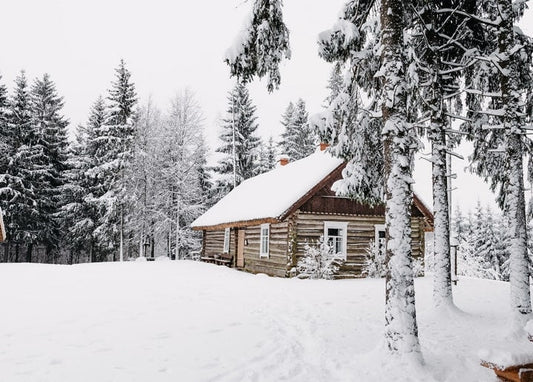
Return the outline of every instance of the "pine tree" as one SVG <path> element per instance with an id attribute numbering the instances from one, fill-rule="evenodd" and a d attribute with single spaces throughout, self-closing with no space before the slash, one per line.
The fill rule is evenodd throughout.
<path id="1" fill-rule="evenodd" d="M 95 229 L 99 223 L 98 198 L 103 195 L 102 183 L 98 180 L 98 159 L 96 155 L 98 149 L 99 141 L 106 118 L 105 103 L 103 98 L 99 97 L 91 108 L 87 124 L 78 128 L 75 141 L 71 150 L 69 169 L 67 173 L 68 183 L 66 190 L 68 202 L 63 208 L 62 214 L 65 226 L 64 230 L 68 246 L 72 252 L 79 254 L 84 250 L 88 255 L 88 260 L 91 262 L 104 260 L 105 253 L 99 249 Z"/>
<path id="2" fill-rule="evenodd" d="M 6 201 L 13 195 L 12 190 L 8 187 L 3 186 L 7 186 L 9 165 L 14 153 L 11 130 L 10 132 L 8 121 L 8 100 L 7 89 L 4 84 L 0 84 L 0 150 L 3 154 L 0 157 L 0 214 L 4 215 L 1 211 L 6 208 Z M 4 244 L 5 252 L 5 261 L 8 261 L 9 249 L 9 245 Z M 0 81 L 2 78 L 0 75 Z"/>
<path id="3" fill-rule="evenodd" d="M 413 4 L 394 0 L 387 0 L 380 3 L 376 13 L 374 1 L 356 1 L 347 3 L 340 16 L 340 20 L 329 30 L 319 35 L 320 56 L 330 62 L 337 62 L 347 67 L 343 91 L 335 98 L 339 100 L 331 110 L 329 120 L 336 121 L 344 115 L 354 120 L 358 120 L 357 112 L 361 103 L 357 100 L 358 88 L 365 90 L 371 97 L 368 109 L 381 114 L 381 121 L 372 126 L 369 120 L 359 129 L 356 124 L 345 123 L 348 127 L 335 139 L 349 143 L 339 146 L 353 152 L 364 165 L 349 164 L 343 174 L 344 178 L 350 178 L 339 191 L 368 200 L 380 200 L 384 194 L 386 206 L 387 267 L 386 290 L 385 335 L 388 349 L 393 353 L 413 354 L 417 359 L 420 355 L 415 306 L 414 285 L 411 254 L 410 226 L 412 195 L 411 183 L 414 151 L 419 147 L 412 121 L 411 93 L 413 86 L 407 74 L 409 56 L 403 54 L 411 49 L 404 37 Z M 382 167 L 378 169 L 375 163 L 364 167 L 368 146 L 352 138 L 357 134 L 369 137 L 382 136 Z M 384 179 L 383 188 L 376 186 L 376 180 L 368 175 L 378 170 L 383 175 L 377 179 Z M 326 129 L 336 134 L 335 129 Z M 354 30 L 358 33 L 345 33 Z"/>
<path id="4" fill-rule="evenodd" d="M 431 144 L 432 183 L 434 214 L 434 248 L 435 262 L 433 290 L 433 300 L 436 307 L 448 306 L 453 304 L 451 280 L 449 209 L 448 192 L 448 179 L 450 173 L 448 156 L 460 136 L 452 133 L 450 117 L 461 114 L 461 94 L 458 90 L 461 86 L 461 76 L 465 70 L 474 61 L 471 52 L 468 48 L 472 29 L 477 27 L 476 23 L 465 19 L 463 15 L 474 11 L 475 2 L 464 2 L 460 0 L 441 0 L 439 1 L 422 1 L 417 4 L 419 17 L 415 18 L 414 48 L 411 53 L 417 56 L 411 71 L 420 84 L 419 91 L 419 112 L 422 120 L 427 119 L 426 135 Z M 440 10 L 454 9 L 458 12 L 449 14 Z M 456 45 L 454 41 L 461 41 Z"/>
<path id="5" fill-rule="evenodd" d="M 0 149 L 3 153 L 2 157 L 0 157 L 0 174 L 5 174 L 8 164 L 10 158 L 13 153 L 13 144 L 11 140 L 11 132 L 9 131 L 8 120 L 8 98 L 7 89 L 5 85 L 0 83 Z M 2 78 L 0 75 L 0 81 Z"/>
<path id="6" fill-rule="evenodd" d="M 99 223 L 96 229 L 96 234 L 102 247 L 113 251 L 113 257 L 118 246 L 119 258 L 122 262 L 124 255 L 124 239 L 125 211 L 130 200 L 126 188 L 127 182 L 125 176 L 126 170 L 133 157 L 133 145 L 135 130 L 135 115 L 134 111 L 137 100 L 134 85 L 131 81 L 131 75 L 122 59 L 119 66 L 115 71 L 115 79 L 109 92 L 105 123 L 100 130 L 96 132 L 96 139 L 98 144 L 95 155 L 98 164 L 92 171 L 101 187 L 101 191 L 97 201 L 100 216 Z"/>
<path id="7" fill-rule="evenodd" d="M 11 156 L 4 173 L 0 180 L 0 193 L 2 197 L 2 208 L 5 213 L 5 218 L 10 242 L 15 244 L 15 261 L 19 261 L 21 245 L 30 246 L 37 240 L 36 235 L 37 233 L 33 226 L 35 220 L 40 217 L 37 209 L 38 200 L 35 194 L 36 191 L 30 177 L 34 169 L 32 149 L 37 135 L 35 125 L 31 123 L 30 94 L 25 74 L 23 70 L 15 81 L 15 88 L 14 93 L 9 102 L 8 128 L 7 129 L 11 144 Z M 26 260 L 31 260 L 31 251 L 26 251 Z"/>
<path id="8" fill-rule="evenodd" d="M 460 209 L 459 205 L 456 205 L 455 212 L 454 210 L 453 217 L 452 225 L 451 229 L 453 233 L 458 241 L 462 241 L 467 235 L 467 232 L 466 232 L 468 223 L 466 222 L 461 209 Z"/>
<path id="9" fill-rule="evenodd" d="M 315 135 L 308 122 L 308 113 L 306 109 L 305 103 L 300 97 L 295 106 L 291 101 L 282 117 L 281 124 L 285 127 L 285 131 L 281 135 L 280 148 L 282 153 L 288 156 L 291 161 L 301 159 L 306 157 L 313 153 L 315 149 L 316 141 Z"/>
<path id="10" fill-rule="evenodd" d="M 249 23 L 236 40 L 234 45 L 226 54 L 225 62 L 230 66 L 231 74 L 246 83 L 250 82 L 254 76 L 262 77 L 267 76 L 267 88 L 270 92 L 278 88 L 281 80 L 279 65 L 283 57 L 290 58 L 289 37 L 289 32 L 283 21 L 282 6 L 282 0 L 254 0 L 252 14 Z"/>
<path id="11" fill-rule="evenodd" d="M 30 178 L 38 200 L 39 221 L 34 226 L 38 234 L 39 239 L 46 247 L 47 262 L 56 260 L 59 254 L 60 227 L 58 219 L 58 214 L 65 201 L 63 197 L 63 188 L 65 184 L 65 172 L 67 168 L 68 143 L 67 132 L 68 121 L 60 114 L 63 107 L 63 100 L 57 93 L 54 83 L 50 80 L 49 75 L 45 74 L 42 79 L 36 79 L 31 89 L 30 98 L 31 120 L 36 136 L 30 151 L 31 158 L 34 168 Z"/>
<path id="12" fill-rule="evenodd" d="M 407 91 L 409 87 L 405 53 L 408 47 L 404 39 L 411 4 L 395 0 L 380 1 L 378 20 L 374 11 L 376 3 L 371 0 L 347 2 L 338 22 L 333 29 L 319 36 L 320 55 L 330 62 L 356 60 L 348 64 L 356 80 L 369 88 L 371 96 L 380 95 L 376 102 L 383 120 L 383 147 L 386 211 L 386 235 L 388 240 L 387 259 L 385 333 L 388 348 L 391 353 L 412 354 L 417 361 L 421 359 L 416 316 L 413 274 L 411 260 L 411 218 L 413 153 L 419 146 L 410 118 Z M 253 42 L 247 50 L 244 46 L 228 60 L 233 74 L 248 80 L 253 76 L 262 74 L 246 60 L 250 56 L 255 63 L 255 52 L 274 52 L 278 61 L 270 61 L 276 68 L 283 50 L 272 50 L 272 45 Z M 378 64 L 371 76 L 364 76 L 373 72 L 355 65 L 368 51 L 367 44 L 372 38 L 367 39 L 367 34 L 373 27 L 378 30 L 379 42 L 375 53 L 369 55 L 380 59 L 370 62 Z M 253 31 L 259 28 L 270 31 L 277 31 L 279 40 L 287 36 L 279 31 L 279 25 L 284 26 L 281 16 L 274 25 L 268 18 L 257 25 L 253 17 L 249 30 Z M 264 1 L 256 0 L 255 5 L 260 6 Z M 371 192 L 377 188 L 370 187 Z"/>
<path id="13" fill-rule="evenodd" d="M 259 146 L 258 153 L 258 163 L 256 167 L 256 174 L 258 175 L 271 170 L 275 167 L 276 163 L 276 151 L 273 140 L 272 136 L 268 138 L 268 143 L 261 142 Z"/>
<path id="14" fill-rule="evenodd" d="M 532 312 L 529 279 L 530 275 L 527 248 L 527 235 L 523 172 L 524 156 L 531 147 L 530 141 L 525 136 L 522 128 L 531 109 L 526 110 L 531 97 L 531 44 L 529 38 L 521 33 L 520 28 L 515 28 L 515 22 L 524 14 L 525 2 L 514 3 L 510 0 L 500 0 L 495 2 L 485 2 L 476 16 L 483 23 L 486 46 L 481 52 L 478 65 L 473 66 L 467 78 L 467 88 L 473 88 L 467 98 L 470 109 L 469 123 L 465 124 L 465 130 L 472 137 L 474 144 L 474 152 L 472 156 L 474 171 L 489 181 L 492 189 L 498 191 L 498 201 L 510 224 L 511 240 L 510 274 L 512 313 L 518 328 L 523 322 Z"/>
<path id="15" fill-rule="evenodd" d="M 258 126 L 256 122 L 256 106 L 253 105 L 246 86 L 239 82 L 229 94 L 228 99 L 228 108 L 226 117 L 223 121 L 222 128 L 222 132 L 219 137 L 222 143 L 215 151 L 224 154 L 224 156 L 214 170 L 223 177 L 217 181 L 216 187 L 220 196 L 224 195 L 244 180 L 250 178 L 256 173 L 255 166 L 255 162 L 256 151 L 260 143 L 260 140 L 256 133 Z"/>
<path id="16" fill-rule="evenodd" d="M 384 202 L 384 185 L 383 170 L 384 164 L 382 132 L 384 123 L 381 118 L 380 101 L 383 97 L 379 71 L 381 57 L 378 37 L 380 33 L 377 11 L 373 2 L 361 3 L 361 12 L 356 11 L 357 5 L 353 3 L 346 4 L 339 20 L 332 28 L 319 34 L 319 55 L 327 61 L 335 64 L 328 85 L 331 93 L 326 100 L 326 110 L 321 114 L 319 119 L 314 119 L 312 123 L 318 131 L 322 141 L 330 144 L 330 153 L 346 160 L 347 164 L 343 172 L 343 179 L 335 183 L 334 190 L 339 194 L 367 204 L 376 204 Z M 357 28 L 364 23 L 365 27 L 360 29 L 358 39 L 345 35 L 342 26 L 346 23 L 352 24 Z M 364 105 L 360 96 L 361 91 L 366 94 L 368 101 Z M 361 54 L 353 54 L 349 52 L 360 52 Z"/>

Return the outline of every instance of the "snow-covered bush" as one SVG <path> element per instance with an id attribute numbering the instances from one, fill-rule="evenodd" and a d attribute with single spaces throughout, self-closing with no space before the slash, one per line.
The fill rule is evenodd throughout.
<path id="1" fill-rule="evenodd" d="M 336 272 L 338 271 L 344 260 L 341 256 L 333 252 L 333 248 L 323 241 L 322 236 L 316 245 L 310 245 L 306 243 L 303 257 L 299 259 L 296 268 L 299 278 L 318 279 L 332 279 Z"/>
<path id="2" fill-rule="evenodd" d="M 370 240 L 369 244 L 365 251 L 365 262 L 363 267 L 362 274 L 367 277 L 374 278 L 379 278 L 384 277 L 386 273 L 385 262 L 385 251 L 381 250 L 377 245 L 376 247 L 374 240 Z"/>
<path id="3" fill-rule="evenodd" d="M 475 247 L 468 239 L 460 243 L 458 250 L 457 266 L 459 275 L 477 278 L 496 280 L 500 280 L 501 276 L 497 270 L 493 268 L 492 264 L 482 255 L 478 247 Z"/>
<path id="4" fill-rule="evenodd" d="M 414 277 L 420 277 L 424 276 L 425 272 L 424 258 L 413 258 L 412 262 L 412 266 L 413 272 Z"/>
<path id="5" fill-rule="evenodd" d="M 374 240 L 370 240 L 368 247 L 366 249 L 365 261 L 362 272 L 364 276 L 372 278 L 380 278 L 385 277 L 386 273 L 385 255 L 385 251 L 376 246 Z M 422 258 L 414 258 L 412 261 L 412 268 L 414 277 L 419 277 L 423 276 L 425 272 L 424 261 Z"/>

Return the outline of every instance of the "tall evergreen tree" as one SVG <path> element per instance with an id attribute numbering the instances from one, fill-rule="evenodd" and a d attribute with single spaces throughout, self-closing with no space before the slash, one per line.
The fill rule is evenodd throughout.
<path id="1" fill-rule="evenodd" d="M 2 83 L 0 83 L 0 149 L 4 153 L 0 159 L 0 174 L 4 174 L 6 172 L 10 158 L 13 153 L 13 144 L 11 140 L 11 132 L 9 131 L 8 120 L 8 97 L 7 90 L 6 86 Z M 2 78 L 0 75 L 0 81 Z"/>
<path id="2" fill-rule="evenodd" d="M 91 108 L 87 124 L 83 126 L 79 126 L 76 135 L 76 140 L 72 146 L 69 170 L 67 174 L 68 184 L 66 191 L 68 202 L 63 208 L 64 230 L 68 246 L 72 252 L 80 254 L 83 250 L 88 253 L 88 260 L 91 262 L 104 260 L 105 253 L 99 250 L 97 237 L 95 235 L 95 229 L 99 223 L 98 198 L 104 194 L 103 186 L 98 177 L 98 159 L 96 155 L 102 130 L 106 119 L 105 103 L 103 98 L 99 97 Z"/>
<path id="3" fill-rule="evenodd" d="M 261 174 L 271 170 L 275 167 L 276 163 L 276 149 L 274 145 L 273 138 L 274 137 L 270 136 L 267 143 L 263 142 L 259 145 L 258 156 L 258 163 L 256 167 L 256 174 Z"/>
<path id="4" fill-rule="evenodd" d="M 450 116 L 459 115 L 461 110 L 461 91 L 461 75 L 466 67 L 472 63 L 471 51 L 467 49 L 472 31 L 476 24 L 472 22 L 465 22 L 464 13 L 474 11 L 476 1 L 465 2 L 461 0 L 450 0 L 428 1 L 419 1 L 414 36 L 415 42 L 414 47 L 416 75 L 419 79 L 419 111 L 422 120 L 428 120 L 426 136 L 430 142 L 432 152 L 430 160 L 432 164 L 432 191 L 435 221 L 434 234 L 434 251 L 435 263 L 433 285 L 434 305 L 439 309 L 453 304 L 451 280 L 450 233 L 449 221 L 448 180 L 450 173 L 448 157 L 460 136 L 452 133 Z M 440 12 L 441 9 L 457 9 L 457 13 Z M 454 41 L 462 41 L 456 45 Z"/>
<path id="5" fill-rule="evenodd" d="M 228 99 L 228 108 L 226 116 L 223 120 L 222 128 L 222 132 L 219 137 L 222 143 L 215 151 L 225 155 L 214 169 L 221 177 L 217 182 L 216 187 L 221 197 L 224 195 L 244 180 L 252 177 L 255 173 L 255 162 L 256 151 L 260 143 L 260 138 L 255 134 L 258 127 L 256 113 L 256 106 L 253 105 L 248 90 L 244 84 L 238 83 L 229 94 Z"/>
<path id="6" fill-rule="evenodd" d="M 109 92 L 105 123 L 100 130 L 95 133 L 98 144 L 95 155 L 98 165 L 91 171 L 101 186 L 101 191 L 98 200 L 100 217 L 96 232 L 102 247 L 112 250 L 114 259 L 118 248 L 119 259 L 124 260 L 124 228 L 125 210 L 130 200 L 126 187 L 127 183 L 125 172 L 133 157 L 135 129 L 135 106 L 137 102 L 137 98 L 134 85 L 131 81 L 131 75 L 122 59 L 115 73 L 115 79 Z"/>
<path id="7" fill-rule="evenodd" d="M 489 181 L 492 189 L 499 191 L 498 200 L 510 223 L 511 245 L 510 269 L 511 299 L 515 324 L 519 329 L 532 312 L 531 304 L 529 263 L 527 251 L 527 227 L 523 172 L 525 155 L 527 151 L 531 152 L 531 141 L 525 137 L 523 128 L 525 117 L 531 114 L 530 101 L 532 79 L 531 74 L 531 42 L 514 23 L 523 15 L 526 4 L 522 1 L 514 3 L 510 0 L 500 0 L 493 2 L 483 2 L 475 16 L 482 22 L 487 45 L 478 59 L 479 64 L 472 67 L 467 80 L 467 88 L 473 88 L 466 98 L 470 107 L 469 120 L 465 128 L 474 141 L 474 151 L 472 158 L 474 171 Z"/>
<path id="8" fill-rule="evenodd" d="M 300 97 L 295 106 L 291 101 L 282 117 L 281 124 L 285 127 L 285 131 L 281 135 L 280 148 L 282 153 L 288 156 L 291 161 L 297 160 L 306 157 L 314 152 L 316 143 L 315 133 L 310 127 L 308 121 L 308 112 L 307 112 L 305 103 Z"/>
<path id="9" fill-rule="evenodd" d="M 46 246 L 47 262 L 55 261 L 58 255 L 60 236 L 60 223 L 58 219 L 58 214 L 65 201 L 63 197 L 63 188 L 65 184 L 65 172 L 67 168 L 68 143 L 67 132 L 68 122 L 61 113 L 63 106 L 62 97 L 58 96 L 54 83 L 50 79 L 49 75 L 45 74 L 42 79 L 36 79 L 31 89 L 30 97 L 31 123 L 36 134 L 35 140 L 30 150 L 34 170 L 30 178 L 35 190 L 40 218 L 34 226 L 42 243 Z"/>
<path id="10" fill-rule="evenodd" d="M 378 88 L 382 95 L 379 105 L 383 122 L 383 146 L 386 212 L 387 259 L 385 329 L 387 347 L 391 353 L 412 354 L 416 360 L 421 358 L 416 317 L 413 273 L 411 263 L 411 218 L 413 153 L 418 146 L 413 127 L 409 122 L 407 91 L 409 87 L 405 52 L 409 50 L 403 38 L 412 4 L 394 0 L 383 0 L 379 5 L 380 28 L 379 33 L 379 74 L 363 79 L 367 84 L 375 79 L 379 82 L 378 87 L 373 87 L 375 95 Z M 339 21 L 333 30 L 320 37 L 321 55 L 329 61 L 346 61 L 365 55 L 367 26 L 379 23 L 368 15 L 375 16 L 372 12 L 378 2 L 370 0 L 348 2 L 344 8 Z M 261 72 L 253 64 L 257 63 L 255 52 L 268 52 L 262 57 L 276 68 L 284 51 L 282 46 L 274 47 L 268 42 L 245 39 L 243 44 L 239 47 L 228 61 L 232 73 L 248 81 L 255 75 L 261 76 Z M 281 4 L 276 2 L 274 9 L 279 17 L 264 20 L 253 18 L 245 36 L 252 36 L 257 29 L 265 30 L 275 34 L 279 40 L 287 36 L 279 29 L 284 26 L 281 16 Z M 256 0 L 254 11 L 267 1 Z M 357 75 L 357 67 L 352 63 L 353 72 Z M 268 61 L 273 55 L 277 60 Z"/>
<path id="11" fill-rule="evenodd" d="M 366 168 L 355 164 L 344 172 L 343 177 L 349 177 L 344 186 L 346 194 L 354 194 L 361 198 L 379 200 L 383 195 L 386 206 L 386 234 L 387 242 L 386 259 L 387 263 L 386 284 L 385 336 L 388 349 L 392 353 L 412 354 L 417 360 L 420 356 L 416 315 L 411 253 L 411 220 L 413 155 L 419 144 L 412 124 L 413 116 L 411 100 L 413 85 L 406 71 L 410 65 L 408 52 L 412 49 L 405 37 L 413 6 L 412 2 L 407 3 L 396 0 L 386 0 L 379 3 L 372 1 L 352 1 L 347 3 L 333 28 L 321 34 L 319 38 L 320 55 L 328 61 L 346 64 L 348 72 L 346 77 L 354 79 L 344 87 L 343 96 L 337 97 L 339 106 L 334 106 L 331 120 L 337 120 L 336 115 L 346 115 L 356 120 L 357 114 L 358 102 L 352 94 L 357 94 L 356 85 L 367 92 L 371 97 L 370 109 L 381 115 L 381 121 L 373 127 L 368 123 L 364 124 L 367 136 L 372 136 L 370 130 L 382 137 L 383 168 L 377 168 L 375 163 Z M 357 124 L 349 124 L 338 140 L 350 143 L 343 145 L 364 160 L 369 148 L 351 138 L 358 133 Z M 383 174 L 382 195 L 370 175 L 372 168 Z M 345 33 L 356 29 L 357 33 Z M 334 133 L 336 129 L 328 129 Z"/>
<path id="12" fill-rule="evenodd" d="M 10 242 L 15 244 L 15 262 L 21 259 L 20 253 L 21 245 L 29 246 L 37 240 L 37 233 L 33 226 L 35 220 L 39 218 L 38 207 L 38 201 L 34 185 L 31 180 L 34 169 L 32 149 L 37 136 L 36 127 L 32 122 L 29 90 L 24 70 L 16 77 L 14 93 L 9 102 L 9 111 L 7 135 L 10 139 L 10 145 L 11 155 L 4 173 L 0 180 L 0 192 L 2 203 L 2 207 L 5 213 L 7 229 L 10 233 L 9 238 Z M 26 260 L 31 260 L 31 252 L 26 251 L 27 256 Z"/>

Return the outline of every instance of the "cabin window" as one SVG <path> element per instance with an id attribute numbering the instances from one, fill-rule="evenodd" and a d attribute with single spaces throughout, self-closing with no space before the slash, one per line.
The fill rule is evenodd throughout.
<path id="1" fill-rule="evenodd" d="M 384 255 L 386 250 L 386 242 L 385 227 L 384 223 L 379 225 L 375 225 L 375 245 L 377 249 L 381 255 Z"/>
<path id="2" fill-rule="evenodd" d="M 224 243 L 223 252 L 225 253 L 229 253 L 230 245 L 230 228 L 225 228 L 224 235 Z"/>
<path id="3" fill-rule="evenodd" d="M 269 257 L 269 237 L 270 225 L 268 224 L 262 224 L 260 228 L 260 257 Z"/>
<path id="4" fill-rule="evenodd" d="M 344 222 L 339 222 L 325 221 L 324 224 L 324 241 L 332 248 L 334 253 L 343 257 L 346 259 L 347 253 L 347 227 L 348 223 Z"/>

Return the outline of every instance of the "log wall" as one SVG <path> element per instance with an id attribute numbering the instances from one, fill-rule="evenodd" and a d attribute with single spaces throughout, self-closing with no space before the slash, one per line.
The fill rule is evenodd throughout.
<path id="1" fill-rule="evenodd" d="M 385 222 L 384 216 L 340 215 L 333 215 L 318 213 L 312 213 L 300 212 L 296 214 L 295 222 L 296 226 L 296 238 L 297 248 L 295 261 L 304 254 L 304 249 L 306 244 L 316 244 L 324 233 L 324 221 L 348 222 L 347 253 L 347 260 L 339 272 L 340 278 L 349 277 L 361 277 L 361 274 L 365 259 L 366 250 L 370 241 L 375 239 L 375 225 L 384 224 Z M 412 239 L 413 257 L 417 258 L 423 256 L 424 250 L 424 219 L 421 217 L 412 217 Z"/>
<path id="2" fill-rule="evenodd" d="M 270 252 L 268 258 L 259 256 L 260 248 L 260 225 L 238 228 L 245 231 L 244 260 L 244 270 L 253 273 L 264 273 L 272 276 L 283 277 L 289 276 L 292 268 L 296 266 L 298 260 L 304 253 L 305 244 L 317 244 L 324 231 L 324 221 L 348 222 L 347 253 L 347 260 L 339 272 L 339 278 L 360 277 L 364 263 L 366 251 L 370 241 L 375 239 L 375 225 L 384 223 L 384 216 L 327 214 L 298 211 L 282 223 L 270 224 Z M 412 245 L 414 257 L 422 257 L 424 253 L 424 231 L 425 223 L 423 217 L 412 217 Z M 211 255 L 223 252 L 224 236 L 224 230 L 215 230 L 213 231 L 204 231 L 204 253 Z M 230 233 L 230 251 L 234 259 L 233 267 L 236 263 L 237 235 L 237 228 L 231 228 Z"/>
<path id="3" fill-rule="evenodd" d="M 247 227 L 245 228 L 244 264 L 244 270 L 253 273 L 264 273 L 272 276 L 287 277 L 287 268 L 289 248 L 288 233 L 288 221 L 270 225 L 269 257 L 260 257 L 260 225 Z"/>
<path id="4" fill-rule="evenodd" d="M 204 254 L 211 256 L 218 254 L 222 254 L 224 249 L 224 229 L 220 230 L 204 231 L 204 237 L 203 250 Z M 236 232 L 234 229 L 230 229 L 230 240 L 229 253 L 233 254 L 235 265 L 236 251 Z"/>

